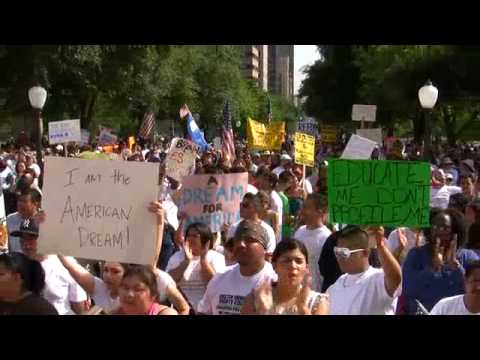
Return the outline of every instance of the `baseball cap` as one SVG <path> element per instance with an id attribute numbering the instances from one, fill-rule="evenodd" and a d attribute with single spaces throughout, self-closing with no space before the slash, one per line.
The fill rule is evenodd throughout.
<path id="1" fill-rule="evenodd" d="M 11 236 L 20 237 L 24 235 L 29 235 L 38 236 L 39 234 L 39 228 L 35 221 L 33 219 L 29 218 L 23 221 L 21 225 L 19 230 L 14 232 L 10 233 Z"/>
<path id="2" fill-rule="evenodd" d="M 268 247 L 268 237 L 265 229 L 261 225 L 250 220 L 243 220 L 238 226 L 235 233 L 234 238 L 237 239 L 245 239 L 249 238 L 254 239 L 260 243 L 266 250 Z"/>
<path id="3" fill-rule="evenodd" d="M 266 150 L 264 151 L 263 151 L 261 155 L 264 156 L 266 156 L 271 155 L 270 151 Z"/>
<path id="4" fill-rule="evenodd" d="M 290 161 L 293 159 L 287 154 L 283 154 L 280 159 L 283 161 Z"/>
<path id="5" fill-rule="evenodd" d="M 453 180 L 453 175 L 450 173 L 446 173 L 446 179 L 449 180 Z"/>

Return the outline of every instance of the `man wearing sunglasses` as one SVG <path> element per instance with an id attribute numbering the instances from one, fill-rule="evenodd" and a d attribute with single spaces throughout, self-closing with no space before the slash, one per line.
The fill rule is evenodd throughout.
<path id="1" fill-rule="evenodd" d="M 330 297 L 331 306 L 330 315 L 393 315 L 397 298 L 400 294 L 401 286 L 401 269 L 399 263 L 385 245 L 385 239 L 380 230 L 375 238 L 377 252 L 383 269 L 372 268 L 369 263 L 369 235 L 357 226 L 349 226 L 340 232 L 337 245 L 333 250 L 340 268 L 343 273 L 327 291 Z"/>

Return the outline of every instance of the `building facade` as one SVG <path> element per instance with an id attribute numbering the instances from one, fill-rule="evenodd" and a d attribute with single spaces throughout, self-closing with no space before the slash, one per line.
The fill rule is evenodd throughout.
<path id="1" fill-rule="evenodd" d="M 269 45 L 268 74 L 268 88 L 271 93 L 285 98 L 292 102 L 294 101 L 294 45 Z"/>

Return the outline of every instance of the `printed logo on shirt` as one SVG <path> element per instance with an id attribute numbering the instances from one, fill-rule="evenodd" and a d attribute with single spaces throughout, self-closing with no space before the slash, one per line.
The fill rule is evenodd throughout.
<path id="1" fill-rule="evenodd" d="M 232 295 L 219 295 L 219 302 L 217 306 L 217 311 L 219 315 L 239 315 L 242 306 L 245 298 L 244 296 Z"/>

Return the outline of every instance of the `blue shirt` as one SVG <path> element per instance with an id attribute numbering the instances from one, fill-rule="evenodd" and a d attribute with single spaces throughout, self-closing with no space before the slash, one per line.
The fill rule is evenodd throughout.
<path id="1" fill-rule="evenodd" d="M 403 293 L 407 302 L 407 314 L 415 314 L 417 309 L 416 300 L 420 301 L 425 308 L 430 311 L 437 302 L 444 298 L 462 294 L 465 292 L 464 285 L 464 267 L 471 261 L 475 260 L 477 256 L 472 250 L 464 249 L 460 249 L 457 253 L 457 258 L 461 266 L 455 270 L 451 270 L 446 264 L 442 268 L 440 272 L 432 272 L 431 249 L 429 243 L 421 247 L 411 249 L 407 256 L 403 266 Z"/>

